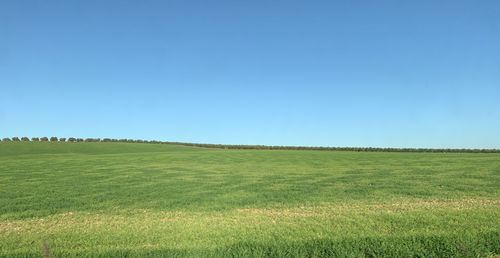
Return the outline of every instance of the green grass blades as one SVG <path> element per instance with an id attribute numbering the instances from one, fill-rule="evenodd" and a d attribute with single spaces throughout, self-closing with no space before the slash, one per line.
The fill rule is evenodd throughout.
<path id="1" fill-rule="evenodd" d="M 500 255 L 500 153 L 405 153 L 278 150 L 230 150 L 198 148 L 168 144 L 101 143 L 0 142 L 0 257 L 186 257 L 452 257 L 484 257 Z"/>

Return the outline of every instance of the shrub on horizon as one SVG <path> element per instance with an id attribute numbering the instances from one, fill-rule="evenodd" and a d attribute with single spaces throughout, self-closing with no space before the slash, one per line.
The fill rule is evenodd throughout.
<path id="1" fill-rule="evenodd" d="M 40 141 L 47 142 L 49 140 L 48 137 L 42 137 L 41 136 Z"/>
<path id="2" fill-rule="evenodd" d="M 68 140 L 68 142 L 76 142 L 76 138 L 72 137 L 69 137 Z"/>
<path id="3" fill-rule="evenodd" d="M 6 142 L 10 142 L 12 140 L 9 138 L 3 138 L 2 141 Z"/>
<path id="4" fill-rule="evenodd" d="M 23 137 L 22 136 L 21 141 L 29 141 L 31 140 L 27 137 Z"/>
<path id="5" fill-rule="evenodd" d="M 60 143 L 61 142 L 65 142 L 66 140 L 66 138 L 62 137 L 63 138 L 59 138 Z"/>
<path id="6" fill-rule="evenodd" d="M 17 137 L 12 137 L 12 141 L 19 141 L 21 140 Z"/>
<path id="7" fill-rule="evenodd" d="M 82 142 L 85 140 L 82 138 L 77 138 L 76 141 L 78 142 Z"/>
<path id="8" fill-rule="evenodd" d="M 32 136 L 31 141 L 34 141 L 37 142 L 41 140 L 37 137 L 33 137 Z"/>
<path id="9" fill-rule="evenodd" d="M 58 137 L 51 137 L 50 140 L 52 142 L 57 142 L 58 141 Z"/>

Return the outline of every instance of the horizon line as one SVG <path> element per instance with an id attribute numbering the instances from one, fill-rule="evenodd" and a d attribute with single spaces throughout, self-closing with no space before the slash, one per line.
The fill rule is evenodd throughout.
<path id="1" fill-rule="evenodd" d="M 121 139 L 104 137 L 106 138 L 57 137 L 53 136 L 51 137 L 8 137 L 0 138 L 1 142 L 61 142 L 70 143 L 93 142 L 109 142 L 132 143 L 161 144 L 172 144 L 186 146 L 226 149 L 244 149 L 267 150 L 312 150 L 335 151 L 382 152 L 453 152 L 457 153 L 461 152 L 476 153 L 500 153 L 500 149 L 494 148 L 437 148 L 415 147 L 378 147 L 342 146 L 310 146 L 288 145 L 272 145 L 250 144 L 231 144 L 209 143 L 184 142 L 172 141 L 149 140 L 122 138 Z"/>

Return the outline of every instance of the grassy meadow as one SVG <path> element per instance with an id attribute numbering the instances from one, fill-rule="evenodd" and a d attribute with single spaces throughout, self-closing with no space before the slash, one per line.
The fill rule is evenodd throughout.
<path id="1" fill-rule="evenodd" d="M 185 257 L 483 257 L 500 255 L 500 153 L 423 153 L 274 150 L 231 150 L 202 148 L 166 144 L 119 143 L 0 142 L 0 257 Z"/>

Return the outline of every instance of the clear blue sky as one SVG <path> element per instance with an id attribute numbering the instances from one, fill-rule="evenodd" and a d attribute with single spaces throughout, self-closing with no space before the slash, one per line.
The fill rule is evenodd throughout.
<path id="1" fill-rule="evenodd" d="M 49 0 L 31 1 L 1 0 L 0 8 L 0 137 L 25 136 L 57 136 L 129 138 L 211 143 L 289 145 L 402 147 L 500 148 L 500 0 L 349 1 L 131 1 Z"/>

